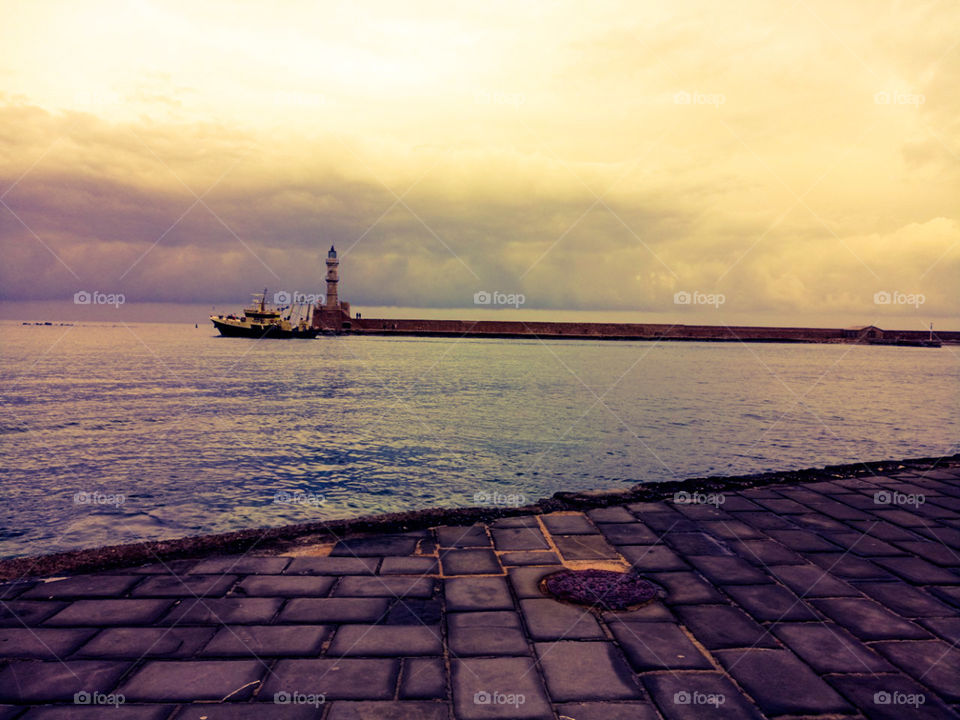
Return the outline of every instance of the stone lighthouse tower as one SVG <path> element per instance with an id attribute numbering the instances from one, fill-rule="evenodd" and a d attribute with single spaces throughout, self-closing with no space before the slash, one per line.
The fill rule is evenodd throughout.
<path id="1" fill-rule="evenodd" d="M 335 248 L 332 244 L 326 259 L 327 272 L 326 279 L 327 288 L 326 297 L 326 308 L 331 314 L 335 313 L 339 316 L 338 281 L 339 281 L 338 270 L 339 262 Z"/>

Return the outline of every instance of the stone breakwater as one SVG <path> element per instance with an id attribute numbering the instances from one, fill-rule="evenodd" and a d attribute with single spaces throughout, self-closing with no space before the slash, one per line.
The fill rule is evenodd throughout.
<path id="1" fill-rule="evenodd" d="M 40 577 L 28 567 L 0 588 L 0 717 L 100 717 L 119 707 L 124 717 L 165 718 L 472 718 L 678 719 L 714 715 L 726 718 L 956 718 L 960 689 L 960 457 L 731 479 L 710 479 L 658 487 L 643 499 L 608 493 L 566 494 L 502 517 L 380 519 L 340 530 L 264 538 L 268 552 L 255 536 L 234 536 L 231 554 L 209 552 L 54 578 Z M 637 572 L 660 588 L 657 599 L 620 613 L 562 602 L 544 593 L 542 580 L 558 570 L 588 568 Z"/>

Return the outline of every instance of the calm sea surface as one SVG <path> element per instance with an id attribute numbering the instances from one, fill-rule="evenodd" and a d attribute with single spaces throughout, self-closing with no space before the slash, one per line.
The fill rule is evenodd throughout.
<path id="1" fill-rule="evenodd" d="M 323 338 L 312 341 L 257 341 L 216 337 L 208 326 L 148 324 L 41 327 L 2 323 L 0 348 L 3 410 L 0 426 L 0 557 L 426 507 L 475 505 L 496 493 L 534 500 L 561 490 L 604 488 L 714 474 L 734 474 L 953 452 L 960 434 L 960 372 L 956 350 L 844 346 L 506 340 Z"/>

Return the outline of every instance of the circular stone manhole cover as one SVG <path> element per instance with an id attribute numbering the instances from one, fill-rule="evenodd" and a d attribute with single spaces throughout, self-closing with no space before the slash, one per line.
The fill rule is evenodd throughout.
<path id="1" fill-rule="evenodd" d="M 646 603 L 659 596 L 659 589 L 650 582 L 633 573 L 594 569 L 585 570 L 563 570 L 545 577 L 542 586 L 545 591 L 559 599 L 578 604 L 593 606 L 608 610 L 622 610 Z"/>

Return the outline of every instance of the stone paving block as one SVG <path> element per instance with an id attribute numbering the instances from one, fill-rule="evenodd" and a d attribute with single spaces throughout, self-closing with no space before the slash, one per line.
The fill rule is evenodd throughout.
<path id="1" fill-rule="evenodd" d="M 112 658 L 138 660 L 146 657 L 191 658 L 214 634 L 215 628 L 152 628 L 148 627 L 126 628 L 103 628 L 94 638 L 76 651 L 74 658 Z"/>
<path id="2" fill-rule="evenodd" d="M 893 671 L 893 667 L 852 635 L 837 625 L 830 623 L 786 623 L 773 626 L 772 631 L 785 645 L 815 670 L 818 674 L 837 673 L 864 674 Z"/>
<path id="3" fill-rule="evenodd" d="M 710 555 L 708 556 L 687 556 L 687 560 L 703 575 L 714 584 L 761 584 L 770 582 L 770 577 L 765 573 L 739 557 Z"/>
<path id="4" fill-rule="evenodd" d="M 844 627 L 861 640 L 914 639 L 930 639 L 930 634 L 921 627 L 890 612 L 874 601 L 864 598 L 832 598 L 810 600 L 811 604 L 838 624 Z"/>
<path id="5" fill-rule="evenodd" d="M 379 573 L 383 575 L 394 574 L 423 575 L 430 575 L 437 574 L 439 570 L 437 559 L 429 556 L 421 557 L 416 556 L 410 557 L 397 557 L 392 556 L 384 558 Z"/>
<path id="6" fill-rule="evenodd" d="M 770 530 L 767 534 L 789 549 L 800 552 L 836 552 L 838 546 L 807 530 Z"/>
<path id="7" fill-rule="evenodd" d="M 845 580 L 887 580 L 892 578 L 891 574 L 871 561 L 848 554 L 840 553 L 810 553 L 805 556 L 815 564 L 821 567 L 832 575 Z"/>
<path id="8" fill-rule="evenodd" d="M 442 655 L 441 629 L 437 626 L 343 625 L 337 629 L 327 654 L 332 657 L 356 656 L 387 657 L 434 655 Z"/>
<path id="9" fill-rule="evenodd" d="M 170 560 L 143 564 L 138 566 L 125 568 L 118 571 L 120 574 L 177 575 L 182 575 L 187 574 L 198 561 L 197 559 L 183 559 L 179 560 Z"/>
<path id="10" fill-rule="evenodd" d="M 539 676 L 530 658 L 509 657 L 505 658 L 472 658 L 452 660 L 452 684 L 455 716 L 459 720 L 483 720 L 491 718 L 518 720 L 551 720 L 555 717 Z M 512 697 L 514 704 L 507 704 Z"/>
<path id="11" fill-rule="evenodd" d="M 122 709 L 109 706 L 106 715 L 104 705 L 92 705 L 88 706 L 71 704 L 72 705 L 59 705 L 37 706 L 31 708 L 23 715 L 18 716 L 23 720 L 101 720 L 105 717 L 112 718 L 116 720 L 167 720 L 175 709 L 175 705 L 142 705 L 122 704 Z M 16 712 L 8 715 L 0 708 L 0 720 L 7 720 L 20 713 L 18 707 Z"/>
<path id="12" fill-rule="evenodd" d="M 698 641 L 709 650 L 751 647 L 780 647 L 775 639 L 762 627 L 742 611 L 729 605 L 690 605 L 692 606 L 677 606 L 676 613 Z"/>
<path id="13" fill-rule="evenodd" d="M 500 554 L 500 561 L 503 566 L 523 566 L 560 564 L 560 557 L 554 551 L 511 551 Z"/>
<path id="14" fill-rule="evenodd" d="M 672 532 L 663 534 L 662 541 L 683 556 L 697 555 L 704 556 L 730 556 L 734 554 L 722 542 L 705 533 L 699 532 Z"/>
<path id="15" fill-rule="evenodd" d="M 743 540 L 760 539 L 764 537 L 758 530 L 743 522 L 738 520 L 726 520 L 722 521 L 706 521 L 700 523 L 702 529 L 712 535 L 725 540 Z"/>
<path id="16" fill-rule="evenodd" d="M 399 697 L 403 700 L 420 699 L 447 699 L 446 678 L 446 670 L 442 658 L 418 657 L 403 660 Z"/>
<path id="17" fill-rule="evenodd" d="M 912 583 L 920 585 L 960 585 L 960 575 L 947 569 L 939 567 L 919 557 L 913 557 L 891 558 L 874 558 L 873 562 Z"/>
<path id="18" fill-rule="evenodd" d="M 0 701 L 20 704 L 31 703 L 46 703 L 60 701 L 73 701 L 74 694 L 82 691 L 108 693 L 112 691 L 123 674 L 130 667 L 130 663 L 94 660 L 59 661 L 45 662 L 30 660 L 15 660 L 0 669 Z"/>
<path id="19" fill-rule="evenodd" d="M 95 629 L 75 629 L 29 628 L 22 627 L 18 628 L 0 628 L 0 661 L 7 659 L 29 659 L 62 660 L 94 634 Z"/>
<path id="20" fill-rule="evenodd" d="M 946 718 L 955 718 L 956 714 L 941 702 L 928 690 L 901 674 L 880 674 L 876 675 L 830 675 L 825 679 L 847 698 L 870 720 L 942 720 Z M 911 696 L 915 698 L 923 696 L 924 704 L 916 706 L 903 704 Z M 894 696 L 900 701 L 895 703 Z"/>
<path id="21" fill-rule="evenodd" d="M 152 660 L 131 676 L 118 690 L 130 702 L 187 702 L 223 700 L 228 697 L 233 702 L 248 699 L 267 670 L 266 666 L 258 660 L 215 660 L 193 661 L 171 660 Z"/>
<path id="22" fill-rule="evenodd" d="M 537 643 L 535 647 L 539 664 L 544 674 L 550 698 L 555 702 L 566 702 L 578 700 L 602 700 L 637 699 L 646 697 L 629 668 L 611 642 L 585 642 L 561 641 L 550 643 Z"/>
<path id="23" fill-rule="evenodd" d="M 856 531 L 888 542 L 911 541 L 915 541 L 919 539 L 918 535 L 910 529 L 887 522 L 878 521 L 874 519 L 870 521 L 849 521 L 845 524 L 851 527 Z"/>
<path id="24" fill-rule="evenodd" d="M 484 574 L 499 574 L 503 572 L 496 555 L 492 550 L 455 549 L 440 551 L 440 562 L 443 574 L 448 576 L 453 575 Z"/>
<path id="25" fill-rule="evenodd" d="M 872 647 L 917 681 L 931 688 L 951 703 L 960 702 L 960 652 L 950 644 L 937 640 L 921 641 L 877 642 Z"/>
<path id="26" fill-rule="evenodd" d="M 864 557 L 905 556 L 905 552 L 898 548 L 880 539 L 859 533 L 847 532 L 849 533 L 828 533 L 830 541 L 857 556 Z"/>
<path id="27" fill-rule="evenodd" d="M 607 702 L 601 701 L 587 702 L 566 703 L 558 705 L 557 709 L 560 716 L 577 720 L 659 720 L 660 716 L 654 706 L 650 702 L 622 701 Z"/>
<path id="28" fill-rule="evenodd" d="M 446 704 L 431 702 L 363 701 L 335 701 L 332 705 L 326 720 L 447 720 L 449 716 Z"/>
<path id="29" fill-rule="evenodd" d="M 724 493 L 723 509 L 727 512 L 762 512 L 761 507 L 741 493 L 729 493 Z"/>
<path id="30" fill-rule="evenodd" d="M 137 583 L 145 578 L 141 575 L 110 575 L 104 574 L 76 576 L 48 582 L 41 582 L 20 596 L 23 599 L 56 599 L 92 597 L 118 597 L 124 595 Z"/>
<path id="31" fill-rule="evenodd" d="M 728 679 L 718 672 L 691 672 L 677 673 L 661 673 L 643 674 L 642 681 L 666 720 L 702 720 L 715 717 L 725 720 L 764 720 L 758 711 Z"/>
<path id="32" fill-rule="evenodd" d="M 531 639 L 542 641 L 547 640 L 603 638 L 603 634 L 597 621 L 588 608 L 565 604 L 553 599 L 544 598 L 540 599 L 525 599 L 520 601 L 521 609 Z"/>
<path id="33" fill-rule="evenodd" d="M 659 536 L 668 532 L 696 532 L 700 530 L 698 523 L 674 511 L 667 512 L 646 512 L 639 515 L 640 520 Z"/>
<path id="34" fill-rule="evenodd" d="M 657 572 L 679 570 L 690 570 L 690 566 L 678 555 L 672 550 L 664 545 L 659 545 L 639 546 L 620 546 L 619 549 L 621 553 L 631 564 L 635 568 L 641 571 Z"/>
<path id="35" fill-rule="evenodd" d="M 583 513 L 577 512 L 573 513 L 559 513 L 543 515 L 542 520 L 545 527 L 552 534 L 566 535 L 581 534 L 596 534 L 598 530 L 597 526 Z M 630 522 L 634 519 L 627 513 Z"/>
<path id="36" fill-rule="evenodd" d="M 660 540 L 660 535 L 640 522 L 632 522 L 630 523 L 619 523 L 605 524 L 600 527 L 600 532 L 611 545 L 656 545 Z"/>
<path id="37" fill-rule="evenodd" d="M 666 590 L 665 602 L 669 605 L 687 604 L 720 603 L 724 602 L 723 596 L 711 585 L 692 572 L 659 572 L 646 574 L 645 577 Z"/>
<path id="38" fill-rule="evenodd" d="M 414 554 L 419 540 L 417 536 L 405 534 L 403 535 L 376 535 L 367 537 L 345 538 L 336 543 L 330 554 L 332 556 L 354 557 L 399 556 L 406 556 Z"/>
<path id="39" fill-rule="evenodd" d="M 774 622 L 791 621 L 818 620 L 817 616 L 804 601 L 782 586 L 770 584 L 771 585 L 741 586 L 725 586 L 724 590 L 738 604 L 757 620 Z"/>
<path id="40" fill-rule="evenodd" d="M 284 575 L 372 575 L 376 573 L 381 558 L 373 557 L 294 557 L 284 571 Z"/>
<path id="41" fill-rule="evenodd" d="M 388 700 L 393 698 L 401 662 L 395 658 L 379 658 L 369 659 L 343 658 L 337 659 L 322 658 L 318 659 L 280 659 L 265 680 L 262 690 L 256 698 L 262 701 L 271 701 L 275 693 L 283 691 L 288 693 L 299 692 L 305 694 L 323 694 L 327 700 Z"/>
<path id="42" fill-rule="evenodd" d="M 68 603 L 60 601 L 25 601 L 15 600 L 0 602 L 0 627 L 16 627 L 33 626 L 38 624 L 66 607 Z"/>
<path id="43" fill-rule="evenodd" d="M 30 589 L 37 585 L 37 581 L 22 579 L 0 583 L 0 600 L 7 601 L 14 600 Z"/>
<path id="44" fill-rule="evenodd" d="M 812 564 L 796 565 L 768 566 L 765 570 L 801 597 L 831 597 L 858 596 L 859 592 L 851 585 L 830 575 L 827 571 L 820 567 Z"/>
<path id="45" fill-rule="evenodd" d="M 321 704 L 318 709 L 312 704 L 305 704 L 229 703 L 218 704 L 206 703 L 199 703 L 191 705 L 183 705 L 178 713 L 174 716 L 174 720 L 317 720 L 325 705 Z"/>
<path id="46" fill-rule="evenodd" d="M 540 582 L 544 577 L 562 570 L 563 566 L 556 566 L 521 567 L 509 569 L 508 574 L 511 584 L 519 598 L 542 598 L 545 594 L 539 589 Z"/>
<path id="47" fill-rule="evenodd" d="M 960 607 L 960 587 L 952 586 L 935 586 L 927 588 L 927 590 L 937 597 L 944 601 Z"/>
<path id="48" fill-rule="evenodd" d="M 806 503 L 806 507 L 818 513 L 823 514 L 838 520 L 867 520 L 871 519 L 871 514 L 862 511 L 839 502 L 825 498 L 819 501 Z"/>
<path id="49" fill-rule="evenodd" d="M 794 529 L 795 527 L 791 522 L 779 516 L 769 512 L 763 511 L 732 511 L 728 510 L 728 513 L 737 520 L 743 522 L 748 525 L 760 530 L 779 529 Z"/>
<path id="50" fill-rule="evenodd" d="M 539 527 L 537 520 L 539 516 L 532 513 L 532 515 L 522 515 L 499 518 L 489 523 L 489 527 L 494 528 L 509 528 L 532 527 Z"/>
<path id="51" fill-rule="evenodd" d="M 280 574 L 292 560 L 288 557 L 274 556 L 269 557 L 259 556 L 227 556 L 209 558 L 201 561 L 190 569 L 190 574 L 226 574 L 245 575 L 249 574 L 266 575 Z"/>
<path id="52" fill-rule="evenodd" d="M 265 624 L 270 623 L 284 602 L 281 598 L 208 598 L 206 599 L 185 599 L 172 609 L 159 623 L 163 624 L 192 625 L 226 625 Z"/>
<path id="53" fill-rule="evenodd" d="M 633 522 L 636 518 L 629 511 L 622 507 L 608 507 L 604 508 L 597 508 L 586 512 L 587 517 L 595 524 L 614 523 Z M 575 532 L 570 532 L 565 534 L 582 534 L 579 531 Z M 548 529 L 553 531 L 548 525 Z"/>
<path id="54" fill-rule="evenodd" d="M 473 525 L 469 526 L 445 526 L 437 528 L 437 535 L 439 546 L 443 548 L 461 548 L 480 547 L 487 548 L 491 546 L 491 539 L 482 525 Z"/>
<path id="55" fill-rule="evenodd" d="M 326 626 L 312 625 L 297 626 L 286 625 L 284 626 L 243 626 L 221 627 L 213 638 L 204 648 L 201 655 L 207 657 L 234 657 L 255 658 L 311 656 L 319 655 L 324 642 L 331 635 L 331 628 Z"/>
<path id="56" fill-rule="evenodd" d="M 951 617 L 930 618 L 921 620 L 922 625 L 932 631 L 937 635 L 951 643 L 960 644 L 960 615 L 955 615 Z"/>
<path id="57" fill-rule="evenodd" d="M 906 618 L 931 617 L 943 617 L 956 615 L 956 610 L 942 603 L 921 589 L 901 583 L 865 582 L 855 582 L 855 587 L 872 599 L 876 600 L 885 607 Z"/>
<path id="58" fill-rule="evenodd" d="M 495 547 L 499 550 L 546 550 L 550 547 L 539 528 L 531 527 L 527 528 L 499 528 L 491 530 Z"/>
<path id="59" fill-rule="evenodd" d="M 758 498 L 753 499 L 757 504 L 777 515 L 784 515 L 804 513 L 809 511 L 808 507 L 795 501 L 784 498 Z"/>
<path id="60" fill-rule="evenodd" d="M 447 610 L 452 612 L 459 611 L 484 610 L 510 610 L 514 609 L 513 601 L 508 590 L 506 579 L 502 577 L 464 577 L 444 580 L 444 591 Z"/>
<path id="61" fill-rule="evenodd" d="M 296 598 L 288 601 L 281 612 L 277 622 L 286 623 L 375 623 L 386 615 L 390 602 L 387 598 Z"/>
<path id="62" fill-rule="evenodd" d="M 934 541 L 896 541 L 895 544 L 904 551 L 938 565 L 953 568 L 960 567 L 960 553 Z"/>
<path id="63" fill-rule="evenodd" d="M 235 575 L 158 575 L 147 578 L 131 592 L 133 597 L 189 598 L 202 597 L 222 597 L 233 586 L 237 579 Z"/>
<path id="64" fill-rule="evenodd" d="M 617 551 L 607 543 L 603 536 L 599 535 L 587 535 L 553 536 L 553 540 L 564 559 L 569 560 L 594 560 L 615 559 L 619 557 Z"/>
<path id="65" fill-rule="evenodd" d="M 609 623 L 616 622 L 668 622 L 675 623 L 677 620 L 671 612 L 662 602 L 654 600 L 638 608 L 628 611 L 611 611 L 603 612 L 602 616 L 605 622 Z"/>
<path id="66" fill-rule="evenodd" d="M 441 621 L 442 611 L 442 605 L 439 598 L 426 599 L 410 598 L 403 598 L 393 602 L 387 614 L 378 624 L 393 625 L 435 625 Z"/>
<path id="67" fill-rule="evenodd" d="M 172 606 L 173 600 L 157 599 L 86 599 L 75 601 L 43 623 L 48 626 L 108 626 L 149 624 L 165 611 Z"/>
<path id="68" fill-rule="evenodd" d="M 734 678 L 756 701 L 763 712 L 768 715 L 809 715 L 851 712 L 851 706 L 805 664 L 787 650 L 763 649 L 727 650 L 716 652 L 722 664 Z"/>
<path id="69" fill-rule="evenodd" d="M 434 578 L 424 577 L 392 576 L 365 577 L 361 576 L 348 576 L 341 579 L 333 591 L 333 597 L 405 597 L 428 598 L 433 594 L 436 584 Z"/>
<path id="70" fill-rule="evenodd" d="M 795 564 L 796 565 L 807 564 L 806 560 L 800 555 L 773 540 L 763 540 L 729 541 L 727 546 L 748 562 L 758 566 Z"/>
<path id="71" fill-rule="evenodd" d="M 464 657 L 483 655 L 504 656 L 529 654 L 530 650 L 527 639 L 523 632 L 519 614 L 508 611 L 449 613 L 446 617 L 448 631 L 447 635 L 451 655 Z"/>
<path id="72" fill-rule="evenodd" d="M 234 590 L 234 594 L 241 596 L 260 597 L 321 597 L 327 595 L 335 582 L 337 578 L 322 576 L 282 576 L 270 575 L 264 576 L 252 575 L 243 579 Z"/>
<path id="73" fill-rule="evenodd" d="M 818 533 L 825 532 L 850 532 L 850 527 L 844 522 L 818 514 L 799 514 L 789 516 L 790 522 L 802 530 Z"/>
<path id="74" fill-rule="evenodd" d="M 671 504 L 676 510 L 685 516 L 699 522 L 721 521 L 731 518 L 726 512 L 710 503 L 675 503 Z"/>
<path id="75" fill-rule="evenodd" d="M 711 663 L 689 639 L 676 624 L 668 623 L 645 623 L 619 622 L 610 624 L 610 628 L 634 670 L 641 671 L 663 669 L 713 669 Z"/>

